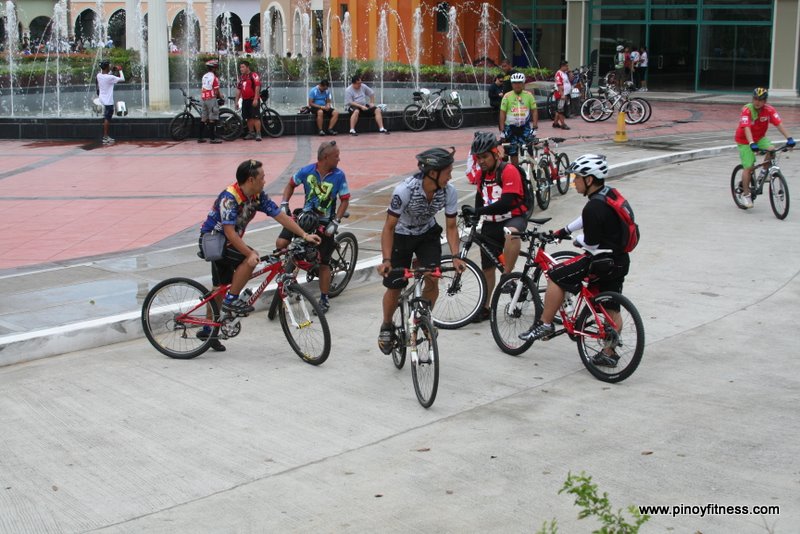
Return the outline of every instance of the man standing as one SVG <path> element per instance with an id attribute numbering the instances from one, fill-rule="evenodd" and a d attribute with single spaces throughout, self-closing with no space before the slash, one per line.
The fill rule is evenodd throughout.
<path id="1" fill-rule="evenodd" d="M 566 130 L 571 128 L 565 124 L 565 108 L 567 104 L 569 96 L 572 90 L 569 67 L 567 61 L 562 61 L 559 69 L 555 75 L 555 79 L 556 89 L 554 95 L 557 105 L 553 124 L 553 128 L 560 128 Z"/>
<path id="2" fill-rule="evenodd" d="M 363 83 L 360 75 L 355 75 L 352 79 L 352 84 L 345 90 L 345 106 L 348 107 L 351 114 L 350 121 L 350 135 L 356 136 L 358 134 L 355 129 L 358 119 L 361 114 L 365 116 L 374 116 L 380 133 L 389 134 L 389 132 L 384 128 L 381 109 L 375 106 L 375 94 L 373 90 Z"/>
<path id="3" fill-rule="evenodd" d="M 501 103 L 499 125 L 499 129 L 504 135 L 506 142 L 510 143 L 508 154 L 514 164 L 518 164 L 518 154 L 519 146 L 527 143 L 535 136 L 538 125 L 538 111 L 535 99 L 529 91 L 524 90 L 525 78 L 524 73 L 516 73 L 511 76 L 512 90 L 504 95 Z"/>
<path id="4" fill-rule="evenodd" d="M 109 73 L 110 63 L 107 59 L 100 62 L 101 72 L 97 74 L 97 89 L 100 102 L 104 107 L 103 121 L 103 132 L 102 145 L 108 145 L 112 144 L 116 141 L 109 136 L 110 122 L 114 113 L 114 86 L 118 83 L 125 81 L 124 75 L 120 66 L 114 66 L 111 74 Z"/>
<path id="5" fill-rule="evenodd" d="M 320 297 L 319 302 L 322 312 L 327 312 L 330 306 L 328 296 L 331 280 L 330 260 L 335 247 L 335 234 L 349 204 L 350 193 L 344 172 L 338 168 L 341 153 L 335 141 L 322 142 L 318 149 L 317 162 L 303 167 L 290 178 L 283 191 L 282 209 L 289 213 L 289 200 L 297 186 L 303 185 L 305 196 L 303 213 L 311 216 L 301 216 L 299 220 L 304 231 L 317 234 L 321 238 L 319 276 Z M 283 229 L 276 242 L 276 248 L 285 248 L 294 235 L 289 229 Z M 316 230 L 321 226 L 325 226 L 326 232 L 320 233 Z M 340 202 L 337 208 L 337 196 Z M 303 228 L 304 223 L 309 226 Z"/>
<path id="6" fill-rule="evenodd" d="M 248 132 L 245 138 L 247 140 L 254 139 L 259 142 L 262 140 L 261 133 L 260 106 L 260 93 L 261 85 L 259 75 L 255 72 L 251 71 L 249 61 L 242 59 L 239 63 L 241 77 L 237 89 L 235 104 L 237 110 L 239 107 L 239 99 L 242 98 L 242 117 L 246 120 Z"/>
<path id="7" fill-rule="evenodd" d="M 308 106 L 312 109 L 316 116 L 316 123 L 320 136 L 330 135 L 334 136 L 338 134 L 334 128 L 338 120 L 339 113 L 331 105 L 331 96 L 329 88 L 329 83 L 327 79 L 322 79 L 319 84 L 311 89 L 308 96 Z M 329 117 L 329 125 L 327 130 L 324 129 L 324 119 Z"/>
<path id="8" fill-rule="evenodd" d="M 496 75 L 493 84 L 489 86 L 488 91 L 488 95 L 490 107 L 495 110 L 499 112 L 501 102 L 503 95 L 503 80 L 504 76 L 501 74 Z"/>
<path id="9" fill-rule="evenodd" d="M 207 140 L 204 137 L 206 127 L 209 131 L 210 143 L 215 144 L 223 143 L 221 139 L 217 139 L 215 127 L 216 123 L 219 119 L 219 104 L 224 101 L 220 92 L 219 85 L 219 80 L 216 74 L 216 70 L 219 64 L 218 60 L 214 59 L 206 62 L 207 72 L 203 77 L 201 83 L 201 129 L 198 143 L 203 143 Z"/>
<path id="10" fill-rule="evenodd" d="M 500 66 L 503 71 L 503 94 L 507 93 L 512 91 L 512 85 L 511 78 L 514 74 L 518 74 L 516 70 L 514 70 L 509 60 L 505 59 L 501 62 Z"/>
<path id="11" fill-rule="evenodd" d="M 616 53 L 614 57 L 614 65 L 616 82 L 616 86 L 618 90 L 622 87 L 623 82 L 625 74 L 625 54 L 624 49 L 626 48 L 622 45 L 618 45 L 616 48 Z"/>

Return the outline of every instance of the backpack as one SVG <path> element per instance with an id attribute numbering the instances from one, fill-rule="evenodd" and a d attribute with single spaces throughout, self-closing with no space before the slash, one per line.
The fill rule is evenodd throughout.
<path id="1" fill-rule="evenodd" d="M 626 199 L 614 188 L 605 185 L 597 194 L 596 198 L 612 208 L 618 216 L 621 223 L 623 239 L 623 252 L 628 253 L 632 251 L 638 244 L 640 237 L 640 231 L 638 226 L 635 222 L 634 212 Z"/>
<path id="2" fill-rule="evenodd" d="M 495 185 L 502 187 L 502 174 L 507 164 L 514 165 L 518 171 L 521 177 L 524 192 L 522 204 L 527 208 L 525 213 L 526 217 L 533 213 L 535 199 L 533 186 L 527 176 L 526 172 L 521 166 L 508 162 L 499 162 L 495 170 Z M 481 182 L 483 182 L 485 178 L 485 173 L 481 172 Z M 519 205 L 513 207 L 518 207 Z"/>

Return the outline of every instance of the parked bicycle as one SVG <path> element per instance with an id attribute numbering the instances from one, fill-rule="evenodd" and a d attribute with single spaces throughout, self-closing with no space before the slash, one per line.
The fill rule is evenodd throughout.
<path id="1" fill-rule="evenodd" d="M 188 95 L 184 89 L 179 88 L 184 98 L 184 110 L 176 115 L 169 124 L 169 131 L 172 138 L 176 141 L 182 141 L 189 137 L 194 131 L 195 123 L 201 115 L 200 100 Z M 232 127 L 231 119 L 236 117 L 236 113 L 233 109 L 226 107 L 220 107 L 219 118 L 215 125 L 216 131 L 216 135 L 221 138 L 228 140 L 236 138 L 231 136 L 232 132 L 228 129 Z"/>
<path id="2" fill-rule="evenodd" d="M 212 292 L 195 280 L 178 277 L 162 281 L 149 291 L 143 302 L 141 320 L 146 337 L 157 350 L 172 358 L 191 359 L 205 352 L 216 338 L 222 340 L 235 337 L 242 331 L 241 316 L 229 313 L 221 313 L 219 305 L 230 284 L 224 284 Z M 239 296 L 252 307 L 272 280 L 277 282 L 276 292 L 282 304 L 279 313 L 282 330 L 293 351 L 304 361 L 313 365 L 321 365 L 330 355 L 331 341 L 328 324 L 316 300 L 308 290 L 297 283 L 292 269 L 286 269 L 290 263 L 310 266 L 309 258 L 317 256 L 316 248 L 303 244 L 296 240 L 285 249 L 262 257 L 250 279 L 264 275 L 265 279 L 252 291 L 247 289 Z M 197 336 L 199 332 L 211 329 L 209 334 Z"/>
<path id="3" fill-rule="evenodd" d="M 593 73 L 589 66 L 582 66 L 572 71 L 571 76 L 572 89 L 564 109 L 565 118 L 569 118 L 574 110 L 578 111 L 585 100 L 592 97 L 591 84 Z M 549 118 L 554 118 L 557 108 L 557 102 L 554 98 L 554 90 L 547 95 L 546 106 Z"/>
<path id="4" fill-rule="evenodd" d="M 397 309 L 393 317 L 393 322 L 395 327 L 392 354 L 393 363 L 397 369 L 402 369 L 405 363 L 407 353 L 410 353 L 412 378 L 417 399 L 423 407 L 429 408 L 435 400 L 438 391 L 439 369 L 439 357 L 437 335 L 431 317 L 430 302 L 422 297 L 425 274 L 440 278 L 443 268 L 438 267 L 434 268 L 424 268 L 418 267 L 413 269 L 393 269 L 392 272 L 402 272 L 404 277 L 413 281 L 400 295 Z"/>
<path id="5" fill-rule="evenodd" d="M 588 276 L 584 279 L 579 293 L 573 296 L 567 295 L 559 312 L 561 328 L 556 330 L 552 337 L 566 334 L 577 343 L 579 356 L 589 372 L 601 381 L 618 382 L 628 378 L 638 367 L 644 351 L 644 328 L 639 312 L 628 298 L 616 292 L 599 292 L 593 283 L 595 279 L 594 272 L 602 270 L 602 264 L 611 260 L 599 256 L 593 263 Z M 513 273 L 502 281 L 493 295 L 490 318 L 493 336 L 500 349 L 509 354 L 518 355 L 531 347 L 533 340 L 520 340 L 517 336 L 530 326 L 543 310 L 540 291 L 533 281 L 520 273 Z M 546 253 L 545 246 L 558 240 L 549 232 L 541 232 L 535 229 L 519 233 L 521 240 L 530 242 L 529 249 L 537 266 L 539 278 L 557 264 L 557 258 Z M 600 249 L 594 254 L 604 254 L 611 251 Z M 537 224 L 543 224 L 550 219 L 537 220 Z"/>
<path id="6" fill-rule="evenodd" d="M 785 145 L 777 149 L 765 151 L 759 151 L 760 155 L 767 154 L 767 160 L 755 166 L 749 186 L 751 198 L 754 202 L 757 196 L 762 194 L 765 183 L 769 182 L 770 198 L 770 205 L 775 216 L 780 220 L 786 219 L 789 211 L 790 200 L 787 182 L 778 164 L 779 154 L 792 148 Z M 741 209 L 747 209 L 742 200 L 743 189 L 741 175 L 743 168 L 741 164 L 735 167 L 731 176 L 731 191 L 734 202 Z"/>
<path id="7" fill-rule="evenodd" d="M 262 126 L 262 132 L 267 135 L 274 138 L 280 137 L 284 131 L 284 126 L 280 114 L 275 110 L 268 106 L 270 87 L 266 87 L 260 91 L 260 118 Z M 226 129 L 235 133 L 231 139 L 237 139 L 247 132 L 247 125 L 241 114 L 241 108 L 234 111 L 235 116 L 229 119 L 231 123 Z M 229 100 L 236 101 L 235 97 L 228 97 Z"/>
<path id="8" fill-rule="evenodd" d="M 464 118 L 460 97 L 457 91 L 452 91 L 446 95 L 441 95 L 448 87 L 443 87 L 437 91 L 433 91 L 423 88 L 412 93 L 414 102 L 406 107 L 403 112 L 403 120 L 408 129 L 414 131 L 420 131 L 424 129 L 429 121 L 435 121 L 438 116 L 446 128 L 453 129 L 461 128 Z M 437 96 L 431 100 L 431 95 Z"/>
<path id="9" fill-rule="evenodd" d="M 633 86 L 632 82 L 625 82 L 623 91 L 617 91 L 611 83 L 603 87 L 598 88 L 598 96 L 586 100 L 581 107 L 581 117 L 588 122 L 604 121 L 611 117 L 614 111 L 625 113 L 625 122 L 630 125 L 648 122 L 652 112 L 650 104 L 643 98 L 630 96 Z"/>

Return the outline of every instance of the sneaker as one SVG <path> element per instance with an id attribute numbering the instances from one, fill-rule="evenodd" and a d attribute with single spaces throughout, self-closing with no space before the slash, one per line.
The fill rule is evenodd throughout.
<path id="1" fill-rule="evenodd" d="M 571 128 L 565 124 L 563 125 L 561 125 L 560 128 L 564 130 L 570 130 Z"/>
<path id="2" fill-rule="evenodd" d="M 102 137 L 102 144 L 108 144 L 108 138 L 109 137 L 106 136 Z"/>
<path id="3" fill-rule="evenodd" d="M 255 141 L 260 142 L 262 141 L 262 136 L 259 134 L 257 134 L 255 138 Z"/>
<path id="4" fill-rule="evenodd" d="M 379 129 L 379 133 L 388 134 L 386 135 L 390 134 L 390 132 L 384 128 L 380 128 L 382 129 Z"/>
<path id="5" fill-rule="evenodd" d="M 750 195 L 742 195 L 742 203 L 744 207 L 748 209 L 753 208 L 753 204 L 752 199 Z"/>
<path id="6" fill-rule="evenodd" d="M 325 314 L 329 311 L 330 307 L 329 298 L 327 297 L 320 297 L 319 301 L 319 305 L 322 312 Z"/>
<path id="7" fill-rule="evenodd" d="M 544 325 L 541 321 L 537 321 L 528 331 L 521 333 L 518 337 L 523 340 L 536 340 L 541 339 L 545 340 L 550 338 L 555 333 L 555 328 L 553 324 L 548 325 Z"/>
<path id="8" fill-rule="evenodd" d="M 351 136 L 357 136 L 358 134 L 355 129 L 350 129 L 349 133 L 350 133 Z"/>
<path id="9" fill-rule="evenodd" d="M 197 142 L 200 143 L 205 143 L 207 140 L 204 138 L 198 138 Z"/>
<path id="10" fill-rule="evenodd" d="M 219 352 L 223 352 L 227 349 L 217 338 L 213 338 L 209 347 L 213 350 Z M 201 340 L 207 339 L 211 334 L 211 330 L 205 327 L 196 333 L 196 337 Z"/>
<path id="11" fill-rule="evenodd" d="M 112 144 L 115 143 L 115 139 L 109 136 L 106 139 L 108 144 Z"/>
<path id="12" fill-rule="evenodd" d="M 600 366 L 609 367 L 613 368 L 616 367 L 619 359 L 619 356 L 614 352 L 607 354 L 603 352 L 599 352 L 591 358 L 591 362 L 595 365 Z"/>
<path id="13" fill-rule="evenodd" d="M 253 311 L 254 311 L 254 307 L 250 305 L 246 302 L 238 298 L 231 301 L 225 300 L 222 305 L 222 310 L 226 312 L 232 313 L 237 315 L 241 315 L 245 316 Z"/>
<path id="14" fill-rule="evenodd" d="M 558 124 L 554 123 L 552 125 L 553 128 L 558 129 L 562 127 Z"/>
<path id="15" fill-rule="evenodd" d="M 380 333 L 378 339 L 378 344 L 380 349 L 385 355 L 391 355 L 394 343 L 394 324 L 386 324 L 384 323 L 381 327 Z"/>
<path id="16" fill-rule="evenodd" d="M 332 129 L 328 129 L 327 131 L 327 135 L 334 136 L 335 136 L 339 133 L 337 131 Z"/>
<path id="17" fill-rule="evenodd" d="M 252 140 L 256 138 L 255 134 L 253 132 L 249 132 L 244 138 L 244 140 Z"/>
<path id="18" fill-rule="evenodd" d="M 474 316 L 471 322 L 474 323 L 479 323 L 490 319 L 491 314 L 491 310 L 488 308 L 482 307 L 480 311 Z"/>
<path id="19" fill-rule="evenodd" d="M 216 138 L 210 141 L 211 144 L 220 144 L 224 142 L 220 139 Z"/>
<path id="20" fill-rule="evenodd" d="M 321 129 L 318 134 L 320 136 L 325 136 L 327 135 L 326 131 Z"/>

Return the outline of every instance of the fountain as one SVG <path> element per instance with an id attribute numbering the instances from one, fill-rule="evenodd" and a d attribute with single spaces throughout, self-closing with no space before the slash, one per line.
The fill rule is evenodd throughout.
<path id="1" fill-rule="evenodd" d="M 183 44 L 183 58 L 186 76 L 186 90 L 188 94 L 191 90 L 191 86 L 195 76 L 195 63 L 194 59 L 197 53 L 196 46 L 195 26 L 197 19 L 194 9 L 193 0 L 186 0 L 186 8 L 184 11 L 184 33 L 185 41 Z"/>
<path id="2" fill-rule="evenodd" d="M 487 84 L 488 43 L 490 31 L 489 14 L 488 9 L 490 4 L 484 2 L 481 7 L 481 12 L 479 26 L 479 41 L 481 46 L 483 61 L 483 83 L 485 87 Z"/>
<path id="3" fill-rule="evenodd" d="M 349 68 L 348 62 L 352 41 L 352 32 L 349 12 L 344 13 L 344 20 L 341 24 L 341 29 L 343 45 L 342 60 L 343 76 L 345 87 L 350 84 Z"/>
<path id="4" fill-rule="evenodd" d="M 143 116 L 147 115 L 146 81 L 147 69 L 148 45 L 146 37 L 146 28 L 143 13 L 142 0 L 137 0 L 136 18 L 137 24 L 137 37 L 140 45 L 139 52 L 139 72 L 141 83 L 141 111 Z"/>
<path id="5" fill-rule="evenodd" d="M 18 27 L 15 4 L 12 0 L 6 0 L 5 6 L 6 26 L 6 39 L 5 46 L 8 59 L 10 87 L 10 112 L 13 117 L 15 113 L 14 92 L 14 85 L 16 73 L 14 52 L 18 50 L 19 46 L 19 37 L 17 29 Z"/>
<path id="6" fill-rule="evenodd" d="M 312 43 L 310 17 L 308 13 L 304 12 L 301 16 L 301 52 L 303 57 L 304 71 L 304 75 L 305 95 L 308 95 L 310 89 L 309 85 Z"/>
<path id="7" fill-rule="evenodd" d="M 413 32 L 414 54 L 414 58 L 412 66 L 413 70 L 414 84 L 415 89 L 419 91 L 420 85 L 420 66 L 421 44 L 421 36 L 423 32 L 421 11 L 418 6 L 413 13 Z"/>
<path id="8" fill-rule="evenodd" d="M 380 103 L 384 104 L 384 81 L 385 65 L 389 52 L 388 32 L 386 10 L 382 9 L 380 12 L 380 22 L 378 32 L 378 47 L 377 47 L 379 71 L 380 85 Z"/>

